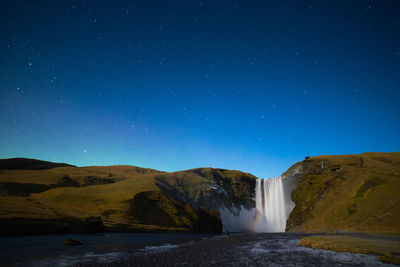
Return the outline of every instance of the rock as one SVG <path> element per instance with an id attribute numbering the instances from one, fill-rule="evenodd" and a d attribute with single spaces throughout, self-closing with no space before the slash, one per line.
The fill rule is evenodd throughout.
<path id="1" fill-rule="evenodd" d="M 104 232 L 104 226 L 101 217 L 92 216 L 85 218 L 84 225 L 87 233 L 100 233 Z"/>
<path id="2" fill-rule="evenodd" d="M 174 197 L 179 201 L 190 204 L 194 208 L 206 207 L 211 210 L 218 210 L 223 207 L 238 215 L 236 211 L 240 211 L 243 206 L 247 211 L 255 207 L 254 195 L 256 177 L 250 174 L 234 170 L 207 168 L 198 168 L 179 172 L 160 174 L 155 177 L 157 186 L 163 191 Z"/>
<path id="3" fill-rule="evenodd" d="M 99 185 L 115 183 L 116 178 L 105 178 L 93 176 L 89 176 L 85 178 L 84 186 L 85 185 L 86 186 Z"/>
<path id="4" fill-rule="evenodd" d="M 190 204 L 179 201 L 165 192 L 159 191 L 147 191 L 136 194 L 132 200 L 128 201 L 130 207 L 127 215 L 134 217 L 140 224 L 155 225 L 165 227 L 181 228 L 196 232 L 207 232 L 220 233 L 222 230 L 222 225 L 220 216 L 218 211 L 212 211 L 206 208 L 201 208 L 197 209 L 191 206 Z"/>
<path id="5" fill-rule="evenodd" d="M 82 245 L 82 243 L 80 241 L 72 239 L 67 239 L 65 240 L 64 241 L 64 245 L 67 246 L 75 246 Z"/>
<path id="6" fill-rule="evenodd" d="M 70 175 L 66 175 L 55 184 L 51 186 L 56 187 L 80 187 L 80 184 L 76 181 L 73 179 L 68 176 Z"/>
<path id="7" fill-rule="evenodd" d="M 222 231 L 222 224 L 219 212 L 210 210 L 207 208 L 203 207 L 197 210 L 196 209 L 198 216 L 198 221 L 196 225 L 197 230 L 198 232 L 207 233 L 221 233 Z"/>

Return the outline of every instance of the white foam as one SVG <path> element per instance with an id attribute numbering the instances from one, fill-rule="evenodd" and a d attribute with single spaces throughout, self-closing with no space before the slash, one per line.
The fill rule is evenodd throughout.
<path id="1" fill-rule="evenodd" d="M 265 179 L 259 180 L 261 179 L 256 180 L 256 187 L 255 191 L 256 199 L 256 222 L 255 226 L 254 231 L 259 232 L 284 232 L 286 227 L 286 219 L 287 221 L 286 208 L 284 194 L 281 178 L 280 176 L 273 178 Z"/>
<path id="2" fill-rule="evenodd" d="M 168 244 L 166 242 L 166 244 L 158 246 L 145 246 L 143 249 L 139 249 L 139 251 L 146 252 L 162 252 L 170 250 L 176 248 L 178 248 L 178 245 L 174 245 Z"/>
<path id="3" fill-rule="evenodd" d="M 219 210 L 223 227 L 223 231 L 235 232 L 250 231 L 251 229 L 252 221 L 254 217 L 255 213 L 255 209 L 251 209 L 247 210 L 242 206 L 239 208 L 231 207 L 231 210 L 228 209 L 222 206 Z"/>

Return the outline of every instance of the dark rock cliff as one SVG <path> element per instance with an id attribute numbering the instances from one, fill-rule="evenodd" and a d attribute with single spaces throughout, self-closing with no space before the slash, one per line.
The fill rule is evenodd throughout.
<path id="1" fill-rule="evenodd" d="M 219 214 L 206 208 L 200 208 L 196 209 L 188 204 L 178 201 L 173 197 L 166 193 L 161 191 L 147 191 L 139 193 L 135 196 L 131 203 L 130 212 L 141 224 L 152 224 L 165 227 L 186 228 L 196 232 L 213 232 L 220 233 L 222 230 L 222 224 Z"/>
<path id="2" fill-rule="evenodd" d="M 250 209 L 255 207 L 254 196 L 255 198 L 255 183 L 256 177 L 250 174 L 237 171 L 220 169 L 206 168 L 199 168 L 186 171 L 162 174 L 155 177 L 157 185 L 164 191 L 175 197 L 179 200 L 188 203 L 196 208 L 205 207 L 213 210 L 217 210 L 222 207 L 229 209 L 240 208 Z"/>
<path id="3" fill-rule="evenodd" d="M 206 208 L 215 212 L 219 212 L 225 231 L 245 231 L 250 230 L 251 223 L 251 219 L 254 215 L 255 200 L 255 182 L 257 178 L 251 174 L 233 170 L 206 168 L 199 168 L 186 171 L 162 174 L 155 177 L 157 186 L 163 191 L 166 192 L 181 202 L 188 203 L 195 208 Z M 246 215 L 246 219 L 241 218 Z"/>

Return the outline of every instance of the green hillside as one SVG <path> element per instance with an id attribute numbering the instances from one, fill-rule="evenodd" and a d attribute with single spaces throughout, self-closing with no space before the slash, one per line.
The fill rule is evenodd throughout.
<path id="1" fill-rule="evenodd" d="M 254 182 L 255 176 L 236 171 L 206 168 L 170 173 L 155 170 L 129 166 L 58 167 L 50 164 L 53 168 L 39 169 L 15 169 L 16 164 L 11 161 L 12 170 L 0 169 L 0 233 L 42 233 L 65 232 L 83 232 L 88 231 L 84 220 L 100 219 L 107 231 L 221 231 L 222 227 L 220 218 L 218 213 L 206 208 L 197 201 L 196 196 L 209 194 L 213 185 L 226 186 L 234 202 L 238 204 L 242 201 L 249 202 L 254 190 L 252 186 L 247 186 L 246 190 L 240 189 L 237 180 L 248 178 L 250 182 Z M 182 187 L 184 191 L 167 190 L 167 184 L 170 189 Z"/>
<path id="2" fill-rule="evenodd" d="M 97 231 L 103 229 L 107 231 L 221 231 L 221 219 L 217 211 L 222 206 L 233 214 L 242 208 L 250 209 L 255 207 L 255 182 L 257 178 L 251 174 L 233 170 L 201 168 L 169 173 L 156 170 L 124 165 L 116 166 L 103 166 L 77 167 L 65 164 L 17 158 L 0 161 L 0 234 L 79 232 Z M 285 189 L 295 204 L 287 222 L 287 231 L 328 232 L 345 231 L 400 232 L 400 152 L 394 153 L 365 153 L 357 155 L 322 156 L 312 157 L 295 164 L 282 176 Z"/>
<path id="3" fill-rule="evenodd" d="M 9 159 L 0 159 L 0 170 L 40 170 L 49 169 L 57 167 L 76 167 L 73 165 L 71 165 L 63 163 L 56 163 L 45 161 L 33 159 L 23 158 L 13 158 Z"/>
<path id="4" fill-rule="evenodd" d="M 347 231 L 400 232 L 400 152 L 393 153 L 365 153 L 357 155 L 322 156 L 312 157 L 296 164 L 283 175 L 290 178 L 292 170 L 302 170 L 296 177 L 298 184 L 291 194 L 292 198 L 296 205 L 291 213 L 287 222 L 287 230 L 292 231 L 324 232 Z"/>

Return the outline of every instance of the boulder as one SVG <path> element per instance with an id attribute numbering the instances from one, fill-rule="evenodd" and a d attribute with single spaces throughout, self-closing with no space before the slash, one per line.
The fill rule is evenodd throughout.
<path id="1" fill-rule="evenodd" d="M 84 221 L 84 225 L 86 232 L 91 233 L 100 233 L 104 232 L 104 226 L 101 217 L 93 216 L 89 216 L 91 217 L 87 217 Z"/>
<path id="2" fill-rule="evenodd" d="M 82 245 L 82 243 L 80 241 L 72 239 L 67 239 L 65 240 L 64 241 L 64 245 L 67 246 L 75 246 Z"/>

